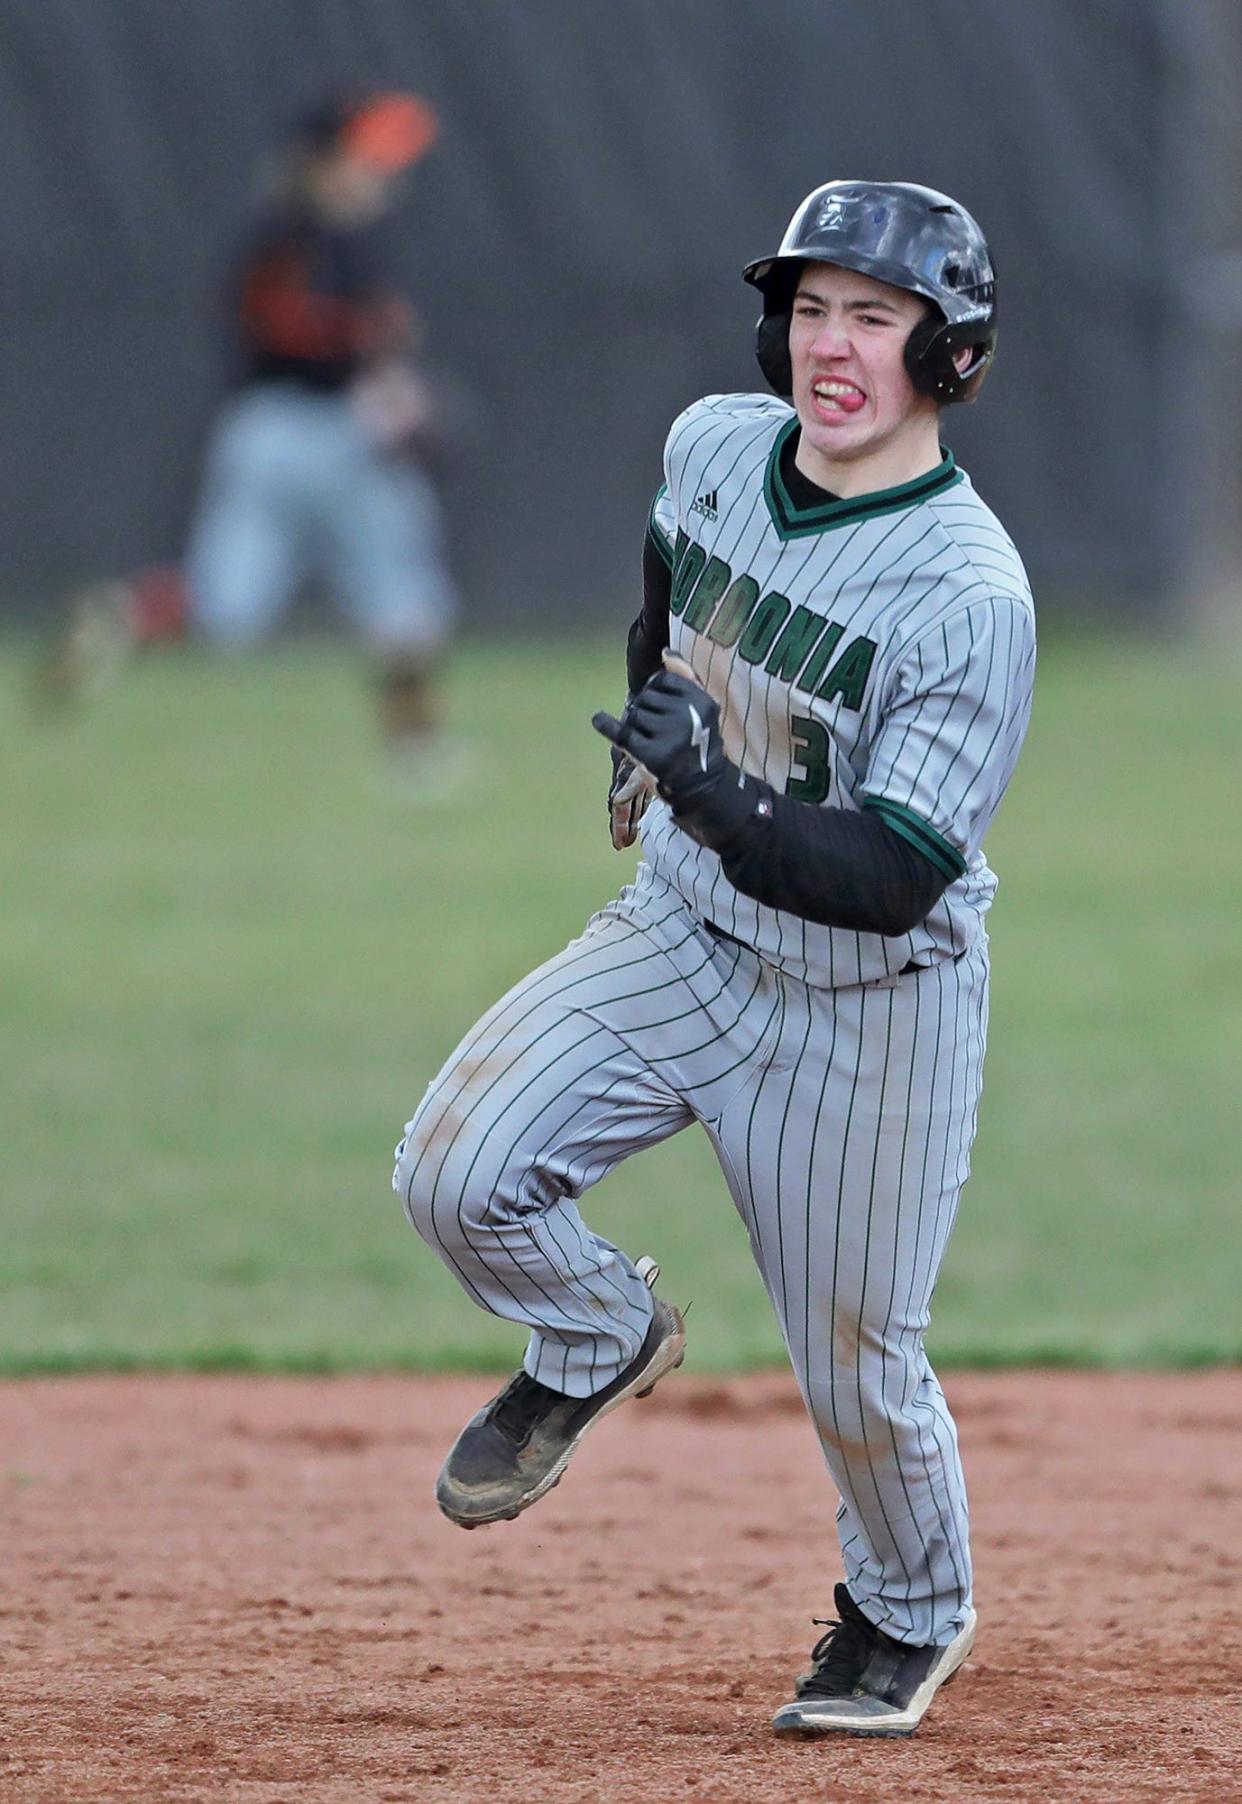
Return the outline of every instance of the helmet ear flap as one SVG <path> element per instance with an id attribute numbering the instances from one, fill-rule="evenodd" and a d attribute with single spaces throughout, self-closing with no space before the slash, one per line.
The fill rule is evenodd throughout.
<path id="1" fill-rule="evenodd" d="M 792 309 L 787 307 L 774 312 L 765 311 L 756 324 L 756 357 L 765 379 L 777 395 L 786 398 L 791 397 L 793 388 L 792 369 L 789 348 L 789 333 L 792 316 Z"/>
<path id="2" fill-rule="evenodd" d="M 949 324 L 937 310 L 917 323 L 907 340 L 904 352 L 905 367 L 916 390 L 942 403 L 973 401 L 991 362 L 995 340 L 994 328 L 985 342 L 980 342 L 977 331 L 968 324 Z M 968 348 L 973 354 L 965 369 L 959 371 L 956 361 L 957 353 Z"/>

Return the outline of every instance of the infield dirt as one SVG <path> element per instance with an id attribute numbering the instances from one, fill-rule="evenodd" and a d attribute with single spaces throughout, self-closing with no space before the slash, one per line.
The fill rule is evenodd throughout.
<path id="1" fill-rule="evenodd" d="M 0 1509 L 5 1551 L 0 1633 L 4 1714 L 0 1798 L 30 1803 L 209 1800 L 225 1804 L 661 1804 L 700 1797 L 716 1804 L 971 1804 L 975 1801 L 1130 1803 L 1242 1799 L 1242 1374 L 1220 1370 L 1196 1375 L 958 1374 L 949 1378 L 972 1493 L 980 1632 L 974 1656 L 910 1742 L 775 1742 L 767 1721 L 805 1660 L 838 1573 L 831 1490 L 791 1381 L 774 1375 L 724 1382 L 673 1377 L 649 1400 L 618 1411 L 584 1443 L 564 1484 L 519 1521 L 464 1535 L 436 1513 L 430 1489 L 444 1448 L 491 1387 L 486 1379 L 107 1378 L 15 1381 L 0 1387 Z"/>

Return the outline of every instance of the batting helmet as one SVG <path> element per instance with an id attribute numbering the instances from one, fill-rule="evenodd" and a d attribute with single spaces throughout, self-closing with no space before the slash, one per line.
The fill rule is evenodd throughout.
<path id="1" fill-rule="evenodd" d="M 853 270 L 928 299 L 934 310 L 914 327 L 905 345 L 904 362 L 915 389 L 944 403 L 973 400 L 991 361 L 997 337 L 994 269 L 983 233 L 971 215 L 948 196 L 915 184 L 840 180 L 818 187 L 797 207 L 776 254 L 747 264 L 742 276 L 763 294 L 764 311 L 757 324 L 757 356 L 765 378 L 777 393 L 788 398 L 793 389 L 788 339 L 799 269 L 805 261 L 821 261 Z M 973 354 L 960 372 L 954 358 L 965 348 Z"/>

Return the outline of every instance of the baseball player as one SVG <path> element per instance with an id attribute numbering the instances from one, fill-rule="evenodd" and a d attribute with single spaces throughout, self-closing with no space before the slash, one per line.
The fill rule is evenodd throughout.
<path id="1" fill-rule="evenodd" d="M 621 1159 L 698 1121 L 710 1137 L 774 1307 L 835 1488 L 844 1581 L 835 1586 L 836 1614 L 773 1725 L 780 1734 L 908 1735 L 970 1650 L 975 1632 L 967 1510 L 954 1424 L 923 1347 L 931 1295 L 969 1164 L 988 1017 L 986 912 L 996 887 L 980 846 L 1012 772 L 1030 711 L 1035 639 L 1029 586 L 1011 541 L 938 438 L 940 407 L 975 398 L 996 341 L 994 272 L 979 226 L 949 197 L 908 183 L 835 181 L 798 207 L 779 249 L 743 272 L 762 295 L 758 360 L 774 395 L 709 396 L 674 421 L 646 534 L 643 607 L 628 636 L 628 706 L 593 723 L 614 744 L 613 843 L 643 836 L 637 876 L 570 946 L 501 999 L 455 1051 L 405 1130 L 394 1178 L 410 1219 L 480 1305 L 531 1328 L 523 1370 L 461 1431 L 437 1482 L 440 1508 L 466 1528 L 518 1514 L 557 1482 L 586 1429 L 682 1361 L 680 1316 L 647 1286 L 653 1273 L 583 1225 L 576 1199 Z"/>
<path id="2" fill-rule="evenodd" d="M 77 597 L 71 630 L 54 649 L 40 680 L 50 697 L 67 696 L 92 678 L 104 652 L 116 657 L 192 629 L 217 647 L 244 650 L 269 633 L 308 576 L 320 576 L 355 618 L 375 665 L 383 735 L 402 765 L 415 776 L 436 766 L 437 682 L 458 606 L 445 556 L 438 498 L 423 463 L 435 440 L 435 404 L 411 356 L 417 323 L 382 252 L 376 229 L 397 204 L 403 175 L 428 152 L 439 128 L 430 106 L 410 93 L 332 94 L 300 117 L 281 151 L 276 189 L 248 230 L 228 282 L 228 308 L 238 379 L 212 430 L 182 580 L 170 569 L 146 570 L 127 581 L 91 585 Z"/>
<path id="3" fill-rule="evenodd" d="M 402 92 L 332 95 L 300 118 L 284 150 L 282 192 L 250 231 L 235 274 L 231 301 L 242 369 L 238 389 L 215 426 L 186 562 L 195 627 L 217 645 L 245 647 L 269 630 L 309 569 L 324 573 L 357 619 L 378 666 L 382 720 L 390 745 L 415 754 L 425 749 L 434 728 L 433 676 L 455 613 L 455 598 L 444 558 L 438 501 L 416 451 L 427 424 L 427 398 L 409 356 L 414 317 L 378 250 L 373 228 L 393 209 L 403 173 L 424 156 L 439 129 L 427 103 Z"/>

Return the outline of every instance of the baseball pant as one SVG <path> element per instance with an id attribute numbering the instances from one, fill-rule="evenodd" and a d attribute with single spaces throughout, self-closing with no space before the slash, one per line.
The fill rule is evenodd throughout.
<path id="1" fill-rule="evenodd" d="M 356 419 L 347 394 L 319 394 L 277 382 L 256 385 L 225 407 L 211 439 L 202 494 L 186 557 L 195 626 L 220 645 L 243 648 L 269 631 L 308 577 L 325 582 L 353 616 L 368 642 L 381 654 L 430 655 L 446 639 L 457 605 L 444 556 L 438 501 L 426 476 L 413 463 L 383 454 Z"/>
<path id="2" fill-rule="evenodd" d="M 837 990 L 810 989 L 709 928 L 644 864 L 633 883 L 562 952 L 518 985 L 486 1014 L 449 1059 L 406 1129 L 393 1178 L 410 1220 L 482 1307 L 531 1328 L 525 1370 L 553 1388 L 580 1397 L 604 1387 L 637 1353 L 650 1319 L 651 1299 L 630 1258 L 586 1226 L 576 1205 L 581 1193 L 626 1157 L 699 1121 L 707 1131 L 744 1224 L 841 1502 L 837 1517 L 846 1577 L 859 1606 L 898 1640 L 946 1644 L 959 1631 L 972 1594 L 967 1505 L 953 1421 L 923 1347 L 930 1299 L 967 1171 L 980 1089 L 986 1027 L 987 957 L 983 935 L 963 956 L 898 978 Z"/>

